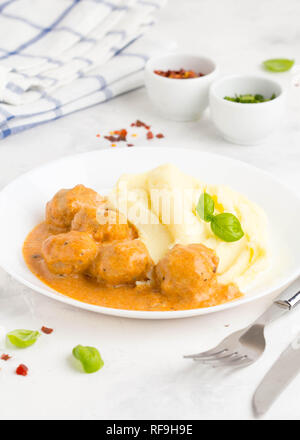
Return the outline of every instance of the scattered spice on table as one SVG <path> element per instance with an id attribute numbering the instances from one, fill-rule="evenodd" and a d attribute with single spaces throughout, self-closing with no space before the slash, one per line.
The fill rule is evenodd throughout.
<path id="1" fill-rule="evenodd" d="M 139 120 L 136 120 L 136 122 L 133 122 L 131 125 L 131 127 L 143 127 L 148 130 L 152 127 L 151 126 Z"/>
<path id="2" fill-rule="evenodd" d="M 109 135 L 103 136 L 106 139 L 111 142 L 111 147 L 116 147 L 118 142 L 127 142 L 127 147 L 132 147 L 135 145 L 132 143 L 128 142 L 128 138 L 129 135 L 133 138 L 139 137 L 137 133 L 131 133 L 129 134 L 127 130 L 123 128 L 123 129 L 114 130 L 109 132 Z M 150 130 L 151 126 L 148 124 L 142 121 L 137 119 L 136 121 L 131 123 L 130 126 L 133 127 L 141 127 L 146 129 L 146 139 L 148 140 L 152 140 L 155 136 L 157 139 L 161 139 L 165 137 L 164 134 L 160 133 L 156 134 L 152 131 Z M 100 133 L 95 136 L 100 137 Z"/>
<path id="3" fill-rule="evenodd" d="M 28 367 L 26 365 L 22 364 L 21 364 L 17 367 L 16 372 L 16 374 L 19 375 L 23 376 L 27 376 L 28 372 Z"/>
<path id="4" fill-rule="evenodd" d="M 150 131 L 151 126 L 148 124 L 147 124 L 140 120 L 136 120 L 136 122 L 131 123 L 131 127 L 144 127 L 147 131 L 148 129 L 147 135 L 146 135 L 148 140 L 149 140 L 153 139 L 154 135 L 152 131 Z M 164 136 L 162 133 L 160 133 L 155 136 L 160 139 L 165 137 Z M 132 134 L 132 137 L 138 136 L 136 134 Z"/>
<path id="5" fill-rule="evenodd" d="M 108 136 L 105 136 L 103 137 L 113 143 L 127 140 L 127 131 L 126 129 L 122 129 L 120 130 L 116 130 L 112 132 L 109 132 L 112 134 Z"/>
<path id="6" fill-rule="evenodd" d="M 103 137 L 111 142 L 115 142 L 118 141 L 118 138 L 114 136 L 110 135 L 111 136 L 105 136 Z"/>
<path id="7" fill-rule="evenodd" d="M 9 361 L 7 360 L 11 359 L 11 356 L 7 354 L 2 354 L 0 359 L 4 361 Z"/>
<path id="8" fill-rule="evenodd" d="M 186 70 L 182 68 L 178 70 L 166 70 L 168 71 L 160 70 L 154 70 L 154 73 L 158 75 L 166 78 L 177 79 L 189 79 L 198 78 L 204 76 L 204 74 L 200 72 L 198 72 L 198 73 L 193 70 Z"/>
<path id="9" fill-rule="evenodd" d="M 115 129 L 114 134 L 119 136 L 119 140 L 122 141 L 126 141 L 127 134 L 127 130 L 126 129 L 122 129 L 120 130 L 116 130 Z"/>
<path id="10" fill-rule="evenodd" d="M 96 137 L 99 138 L 101 137 L 100 134 L 96 134 Z"/>
<path id="11" fill-rule="evenodd" d="M 49 328 L 45 326 L 44 325 L 41 329 L 41 331 L 45 334 L 49 335 L 49 334 L 53 333 L 54 330 L 51 328 Z"/>

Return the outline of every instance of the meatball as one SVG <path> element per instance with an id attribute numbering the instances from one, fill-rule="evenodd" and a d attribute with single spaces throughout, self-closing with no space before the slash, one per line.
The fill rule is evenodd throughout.
<path id="1" fill-rule="evenodd" d="M 50 271 L 56 274 L 63 274 L 67 275 L 80 273 L 86 270 L 91 263 L 96 257 L 98 249 L 97 243 L 91 238 L 91 236 L 82 232 L 72 231 L 70 232 L 53 235 L 44 241 L 42 248 L 43 257 Z"/>
<path id="2" fill-rule="evenodd" d="M 134 239 L 136 240 L 113 242 L 100 246 L 98 256 L 93 262 L 89 270 L 91 276 L 95 278 L 99 281 L 111 285 L 134 284 L 136 281 L 147 280 L 147 276 L 151 269 L 153 264 L 146 247 L 139 239 Z"/>
<path id="3" fill-rule="evenodd" d="M 83 231 L 91 234 L 96 241 L 101 242 L 119 241 L 129 239 L 133 239 L 137 237 L 135 229 L 129 225 L 125 216 L 112 210 L 106 209 L 103 204 L 103 207 L 96 208 L 87 206 L 81 209 L 75 216 L 72 222 L 71 228 L 72 230 Z"/>
<path id="4" fill-rule="evenodd" d="M 62 189 L 47 203 L 46 210 L 46 222 L 49 226 L 51 231 L 55 233 L 64 232 L 68 231 L 71 225 L 71 223 L 76 213 L 84 206 L 90 206 L 94 207 L 99 205 L 104 199 L 97 193 L 93 190 L 82 185 L 78 185 L 71 189 Z"/>
<path id="5" fill-rule="evenodd" d="M 216 273 L 219 260 L 214 251 L 201 244 L 192 244 L 190 245 L 175 245 L 159 262 L 155 268 L 154 277 L 157 283 L 160 287 L 162 293 L 171 298 L 178 300 L 188 300 L 203 301 L 208 299 L 210 295 L 210 288 L 212 283 L 216 281 Z"/>

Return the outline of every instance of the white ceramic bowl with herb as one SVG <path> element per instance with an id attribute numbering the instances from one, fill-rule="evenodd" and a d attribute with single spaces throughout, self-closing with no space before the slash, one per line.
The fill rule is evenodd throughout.
<path id="1" fill-rule="evenodd" d="M 177 54 L 170 54 L 162 56 L 151 58 L 146 65 L 145 72 L 145 82 L 149 98 L 159 113 L 168 119 L 179 121 L 186 121 L 195 120 L 199 118 L 208 105 L 209 88 L 217 74 L 217 67 L 215 62 L 211 59 L 207 57 L 195 55 Z M 177 79 L 164 77 L 159 75 L 154 72 L 156 70 L 166 71 L 171 70 L 181 70 L 179 69 L 192 70 L 197 73 L 202 73 L 203 76 L 185 79 Z"/>
<path id="2" fill-rule="evenodd" d="M 234 75 L 224 77 L 213 83 L 210 89 L 210 109 L 212 119 L 216 127 L 222 136 L 227 140 L 234 143 L 244 145 L 254 145 L 263 142 L 269 135 L 275 131 L 283 120 L 285 109 L 285 94 L 279 82 L 264 76 L 244 75 Z M 225 99 L 225 97 L 234 99 L 242 95 L 261 95 L 260 99 L 264 98 L 264 102 L 236 102 Z"/>

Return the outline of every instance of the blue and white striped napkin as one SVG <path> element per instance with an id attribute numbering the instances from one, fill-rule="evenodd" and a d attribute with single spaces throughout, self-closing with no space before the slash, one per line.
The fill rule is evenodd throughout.
<path id="1" fill-rule="evenodd" d="M 93 105 L 103 102 L 120 94 L 142 86 L 143 82 L 142 70 L 148 58 L 160 50 L 159 44 L 141 36 L 153 26 L 158 11 L 164 4 L 165 0 L 7 0 L 0 0 L 0 139 Z"/>

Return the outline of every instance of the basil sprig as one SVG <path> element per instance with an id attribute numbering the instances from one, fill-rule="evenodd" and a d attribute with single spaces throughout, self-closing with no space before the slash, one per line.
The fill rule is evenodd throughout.
<path id="1" fill-rule="evenodd" d="M 273 72 L 284 72 L 289 70 L 293 67 L 294 63 L 294 60 L 288 59 L 270 59 L 263 62 L 263 65 L 266 70 Z"/>
<path id="2" fill-rule="evenodd" d="M 222 240 L 226 242 L 234 242 L 240 240 L 244 235 L 240 222 L 236 216 L 230 213 L 222 213 L 217 215 L 213 215 L 214 211 L 214 202 L 211 196 L 207 193 L 203 193 L 200 197 L 197 205 L 196 210 L 200 218 L 205 221 L 210 223 L 212 232 L 218 237 Z"/>
<path id="3" fill-rule="evenodd" d="M 18 329 L 20 330 L 15 330 L 8 333 L 7 335 L 7 339 L 9 340 L 11 344 L 19 348 L 26 348 L 32 345 L 36 342 L 40 335 L 39 331 L 34 331 L 22 329 Z"/>
<path id="4" fill-rule="evenodd" d="M 89 374 L 94 373 L 101 369 L 104 365 L 104 361 L 103 361 L 99 352 L 96 348 L 87 346 L 77 345 L 73 350 L 73 356 L 79 361 L 80 361 L 85 372 Z"/>

